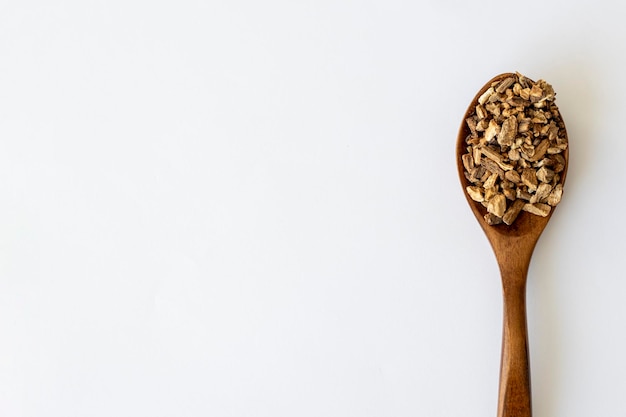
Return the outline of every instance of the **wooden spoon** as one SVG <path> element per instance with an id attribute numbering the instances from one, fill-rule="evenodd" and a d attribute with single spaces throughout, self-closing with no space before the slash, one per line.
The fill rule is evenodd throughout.
<path id="1" fill-rule="evenodd" d="M 542 217 L 522 211 L 511 226 L 504 224 L 489 226 L 483 217 L 487 212 L 483 205 L 471 199 L 464 190 L 470 183 L 465 177 L 461 157 L 466 151 L 466 138 L 470 132 L 465 121 L 474 111 L 480 97 L 493 83 L 515 75 L 509 72 L 495 77 L 482 87 L 472 101 L 466 112 L 457 138 L 456 157 L 458 171 L 464 194 L 474 214 L 492 246 L 500 269 L 503 289 L 503 334 L 498 406 L 497 417 L 528 417 L 532 416 L 529 357 L 525 300 L 527 273 L 534 248 L 542 232 L 546 226 L 555 208 L 552 209 L 547 217 Z M 565 180 L 570 150 L 566 149 L 562 154 L 565 159 L 565 167 L 561 174 L 561 183 Z"/>

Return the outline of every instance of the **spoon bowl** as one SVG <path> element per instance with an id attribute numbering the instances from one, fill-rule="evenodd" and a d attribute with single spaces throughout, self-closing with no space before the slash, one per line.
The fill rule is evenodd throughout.
<path id="1" fill-rule="evenodd" d="M 497 417 L 532 417 L 530 375 L 525 299 L 527 274 L 532 254 L 536 244 L 552 215 L 556 207 L 552 208 L 546 218 L 522 211 L 511 225 L 502 224 L 489 225 L 484 217 L 488 212 L 482 204 L 471 199 L 464 189 L 471 184 L 464 174 L 464 166 L 461 158 L 467 146 L 465 141 L 470 132 L 465 120 L 472 115 L 480 97 L 495 83 L 516 75 L 511 73 L 504 73 L 493 78 L 480 89 L 470 104 L 465 114 L 457 137 L 456 154 L 457 167 L 463 191 L 471 209 L 491 244 L 500 269 L 503 293 L 503 335 Z M 569 158 L 569 147 L 562 152 L 565 162 L 560 181 L 564 184 Z M 566 140 L 567 132 L 563 129 Z"/>

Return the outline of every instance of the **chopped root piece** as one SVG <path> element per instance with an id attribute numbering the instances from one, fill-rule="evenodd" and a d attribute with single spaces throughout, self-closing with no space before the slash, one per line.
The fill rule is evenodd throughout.
<path id="1" fill-rule="evenodd" d="M 471 199 L 475 201 L 480 202 L 484 201 L 484 195 L 481 187 L 475 186 L 470 186 L 466 187 L 466 190 Z"/>
<path id="2" fill-rule="evenodd" d="M 491 213 L 487 213 L 484 217 L 484 218 L 489 225 L 494 225 L 501 224 L 502 222 L 502 218 L 495 215 Z"/>
<path id="3" fill-rule="evenodd" d="M 562 184 L 557 184 L 551 192 L 547 199 L 547 203 L 551 206 L 555 206 L 560 202 L 562 195 L 563 191 L 563 187 Z"/>
<path id="4" fill-rule="evenodd" d="M 547 204 L 540 203 L 530 204 L 532 203 L 527 203 L 523 205 L 523 210 L 528 212 L 532 214 L 538 215 L 544 217 L 546 217 L 550 212 L 551 207 Z"/>
<path id="5" fill-rule="evenodd" d="M 506 209 L 506 199 L 504 194 L 497 194 L 491 198 L 488 202 L 487 211 L 499 217 L 503 216 Z"/>
<path id="6" fill-rule="evenodd" d="M 530 192 L 534 192 L 537 188 L 538 184 L 535 170 L 529 168 L 525 169 L 524 169 L 521 176 L 521 180 L 523 184 L 527 186 Z"/>
<path id="7" fill-rule="evenodd" d="M 498 143 L 502 146 L 511 146 L 516 136 L 517 132 L 517 120 L 515 116 L 509 116 L 502 124 L 502 126 L 498 135 Z"/>
<path id="8" fill-rule="evenodd" d="M 474 161 L 472 155 L 468 154 L 464 154 L 462 157 L 463 164 L 466 171 L 469 172 L 474 168 Z"/>
<path id="9" fill-rule="evenodd" d="M 502 218 L 503 222 L 508 225 L 511 225 L 516 219 L 526 203 L 522 200 L 515 200 L 512 204 L 506 211 Z"/>

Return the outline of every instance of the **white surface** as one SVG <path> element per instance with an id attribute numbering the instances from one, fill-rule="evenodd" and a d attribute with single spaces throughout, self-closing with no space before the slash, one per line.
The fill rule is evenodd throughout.
<path id="1" fill-rule="evenodd" d="M 463 198 L 453 159 L 457 129 L 471 97 L 493 75 L 514 70 L 552 82 L 570 135 L 571 159 L 564 199 L 538 245 L 529 275 L 528 304 L 535 417 L 624 416 L 626 383 L 625 279 L 623 245 L 624 112 L 626 108 L 626 28 L 619 2 L 554 2 L 264 1 L 75 1 L 0 1 L 0 414 L 5 417 L 159 416 L 334 416 L 495 416 L 501 331 L 501 301 L 497 266 L 487 242 Z"/>

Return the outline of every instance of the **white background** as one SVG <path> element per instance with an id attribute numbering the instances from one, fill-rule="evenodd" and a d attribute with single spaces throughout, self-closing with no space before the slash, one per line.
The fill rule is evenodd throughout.
<path id="1" fill-rule="evenodd" d="M 454 160 L 456 134 L 469 101 L 484 83 L 501 72 L 517 71 L 552 83 L 570 136 L 570 166 L 563 200 L 538 244 L 529 273 L 528 308 L 535 417 L 625 416 L 626 318 L 623 236 L 626 81 L 625 27 L 620 2 L 354 1 L 140 1 L 0 1 L 0 413 L 3 417 L 164 416 L 261 417 L 496 416 L 502 312 L 498 269 L 490 248 L 462 195 Z"/>

